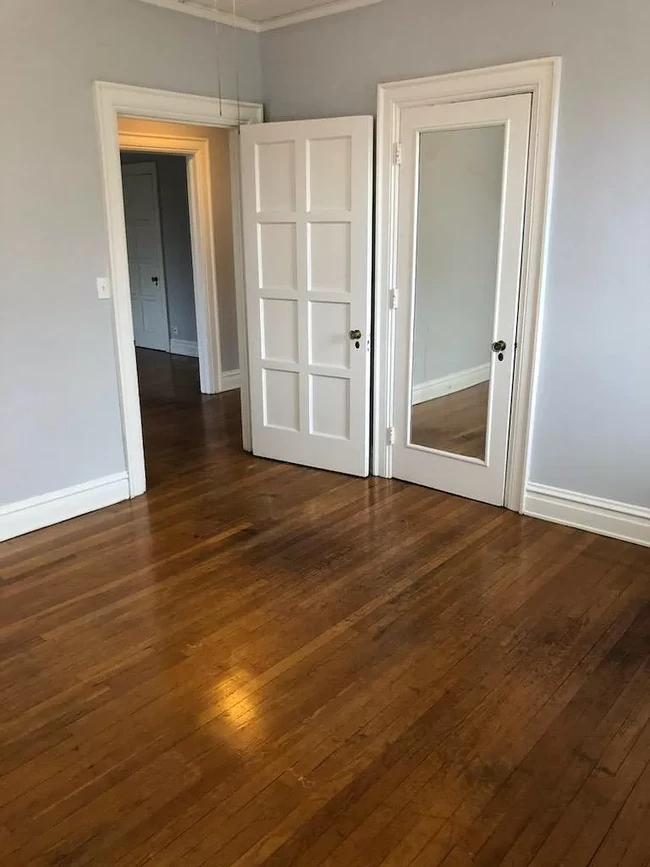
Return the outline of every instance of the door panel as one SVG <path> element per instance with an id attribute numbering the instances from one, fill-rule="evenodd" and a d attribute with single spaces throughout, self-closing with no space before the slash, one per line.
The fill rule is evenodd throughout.
<path id="1" fill-rule="evenodd" d="M 122 165 L 125 216 L 135 345 L 139 347 L 168 351 L 170 347 L 164 267 L 157 188 L 156 165 L 152 162 Z"/>
<path id="2" fill-rule="evenodd" d="M 528 94 L 409 109 L 402 114 L 403 161 L 400 185 L 398 240 L 398 282 L 404 302 L 396 312 L 394 476 L 400 478 L 502 506 L 504 499 L 507 450 L 515 350 L 515 338 L 521 259 L 531 98 Z"/>
<path id="3" fill-rule="evenodd" d="M 370 305 L 372 118 L 358 117 L 253 125 L 241 129 L 242 190 L 249 338 L 253 451 L 260 456 L 363 476 L 369 472 Z"/>

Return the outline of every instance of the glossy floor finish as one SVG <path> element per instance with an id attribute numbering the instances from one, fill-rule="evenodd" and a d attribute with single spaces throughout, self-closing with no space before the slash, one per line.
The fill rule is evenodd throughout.
<path id="1" fill-rule="evenodd" d="M 484 459 L 486 438 L 489 389 L 489 382 L 485 382 L 457 392 L 415 405 L 412 409 L 412 428 L 411 443 L 455 454 Z"/>
<path id="2" fill-rule="evenodd" d="M 650 551 L 397 482 L 355 479 L 249 458 L 239 448 L 237 392 L 210 399 L 197 396 L 194 362 L 148 357 L 142 369 L 147 457 L 152 486 L 147 497 L 0 545 L 0 865 L 17 865 L 183 865 L 462 867 L 468 865 L 642 867 L 650 855 Z"/>

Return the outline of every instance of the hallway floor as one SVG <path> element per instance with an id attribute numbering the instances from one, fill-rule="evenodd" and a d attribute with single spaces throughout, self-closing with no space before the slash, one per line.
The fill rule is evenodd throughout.
<path id="1" fill-rule="evenodd" d="M 238 391 L 210 398 L 197 394 L 195 361 L 148 356 L 140 361 L 149 491 L 144 497 L 0 545 L 0 862 L 4 867 L 94 865 L 334 867 L 490 867 L 614 867 L 644 867 L 650 859 L 650 551 L 395 481 L 363 480 L 253 458 L 241 451 Z"/>

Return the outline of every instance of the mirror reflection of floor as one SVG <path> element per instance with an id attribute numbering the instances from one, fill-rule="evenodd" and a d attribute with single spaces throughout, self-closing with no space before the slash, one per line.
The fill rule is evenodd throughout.
<path id="1" fill-rule="evenodd" d="M 463 390 L 412 406 L 412 431 L 411 440 L 413 444 L 474 458 L 484 459 L 487 421 L 489 382 L 485 382 Z"/>

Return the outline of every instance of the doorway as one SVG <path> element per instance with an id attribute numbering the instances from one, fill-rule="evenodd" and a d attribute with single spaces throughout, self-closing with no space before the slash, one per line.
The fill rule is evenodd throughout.
<path id="1" fill-rule="evenodd" d="M 119 117 L 118 124 L 124 209 L 135 349 L 146 464 L 150 479 L 160 480 L 161 463 L 158 459 L 157 435 L 152 436 L 152 417 L 162 405 L 177 429 L 203 430 L 207 425 L 196 422 L 211 396 L 239 388 L 237 325 L 234 279 L 233 219 L 230 169 L 230 135 L 227 129 Z M 206 225 L 192 220 L 191 187 L 193 160 L 197 181 L 204 189 L 209 210 Z M 204 274 L 203 304 L 197 304 L 194 273 Z M 189 412 L 197 417 L 190 423 Z"/>
<path id="2" fill-rule="evenodd" d="M 239 360 L 234 270 L 235 266 L 230 134 L 228 129 L 119 117 L 118 125 L 128 255 L 133 260 L 137 244 L 128 242 L 133 209 L 146 207 L 155 194 L 147 195 L 148 187 L 142 177 L 132 177 L 132 173 L 154 174 L 153 183 L 158 193 L 159 212 L 158 229 L 152 221 L 146 233 L 147 246 L 156 247 L 157 237 L 168 256 L 169 278 L 163 281 L 163 276 L 144 274 L 144 283 L 149 294 L 162 306 L 166 295 L 169 313 L 175 321 L 168 321 L 170 350 L 176 354 L 192 355 L 199 360 L 202 393 L 217 393 L 239 385 Z M 139 311 L 134 293 L 140 282 L 137 268 L 129 261 L 136 345 L 148 345 L 150 341 L 138 343 Z M 133 240 L 141 241 L 142 230 L 132 225 Z M 129 190 L 133 199 L 137 190 L 141 190 L 138 199 L 129 206 Z M 155 301 L 149 301 L 153 317 L 156 313 Z M 152 287 L 149 283 L 151 279 L 160 281 Z"/>
<path id="3" fill-rule="evenodd" d="M 374 474 L 402 479 L 522 512 L 529 473 L 558 111 L 561 59 L 542 59 L 379 86 L 376 281 L 374 321 Z"/>
<path id="4" fill-rule="evenodd" d="M 124 202 L 135 347 L 142 349 L 198 355 L 196 339 L 196 321 L 191 253 L 186 165 L 184 157 L 121 151 Z M 182 344 L 173 346 L 172 339 L 179 341 L 179 328 Z"/>
<path id="5" fill-rule="evenodd" d="M 101 150 L 110 251 L 110 270 L 117 359 L 125 450 L 130 496 L 135 497 L 147 490 L 142 420 L 135 347 L 120 156 L 120 149 L 185 154 L 187 159 L 192 250 L 201 392 L 216 395 L 233 386 L 241 388 L 241 443 L 248 450 L 250 439 L 250 406 L 248 398 L 246 315 L 241 301 L 243 273 L 241 246 L 237 131 L 240 123 L 262 121 L 262 105 L 201 97 L 97 81 L 94 88 Z M 232 295 L 235 299 L 235 321 L 223 326 L 236 335 L 238 368 L 230 369 L 222 363 L 218 276 L 215 256 L 209 154 L 206 134 L 213 129 L 224 130 L 228 138 L 226 165 L 230 182 L 231 200 L 228 207 L 231 227 Z M 150 131 L 146 134 L 118 129 L 118 124 L 128 121 L 200 126 L 201 136 L 172 135 Z"/>
<path id="6" fill-rule="evenodd" d="M 187 157 L 183 155 L 120 150 L 135 348 L 146 467 L 150 487 L 160 485 L 169 473 L 169 456 L 175 452 L 174 468 L 178 471 L 192 449 L 206 444 L 198 441 L 206 426 L 203 417 L 208 401 L 201 394 L 188 187 Z M 182 449 L 179 437 L 182 431 L 183 437 Z"/>
<path id="7" fill-rule="evenodd" d="M 403 302 L 395 311 L 394 424 L 393 474 L 397 478 L 500 506 L 504 505 L 506 465 L 515 354 L 515 334 L 519 292 L 531 99 L 527 93 L 510 96 L 412 108 L 402 112 L 403 179 L 398 206 L 398 283 L 404 287 Z"/>

